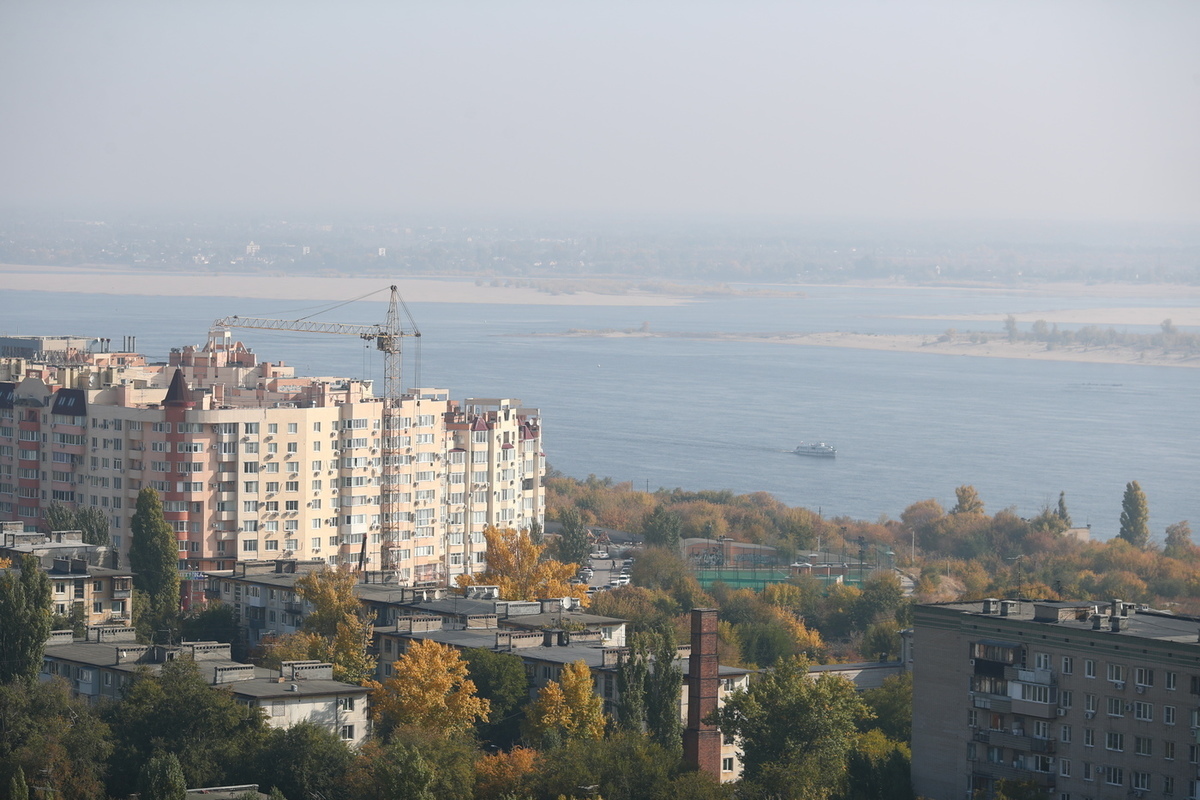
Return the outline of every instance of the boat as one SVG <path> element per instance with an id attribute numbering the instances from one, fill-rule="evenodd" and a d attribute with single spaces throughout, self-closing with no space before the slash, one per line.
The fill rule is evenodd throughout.
<path id="1" fill-rule="evenodd" d="M 826 458 L 832 458 L 836 457 L 836 448 L 832 445 L 823 442 L 815 443 L 809 443 L 801 442 L 794 451 L 797 455 Z"/>

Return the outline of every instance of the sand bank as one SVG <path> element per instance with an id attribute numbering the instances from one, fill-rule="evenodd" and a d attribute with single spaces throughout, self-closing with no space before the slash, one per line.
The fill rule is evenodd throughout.
<path id="1" fill-rule="evenodd" d="M 605 306 L 670 306 L 688 302 L 685 296 L 631 292 L 611 295 L 585 291 L 555 294 L 528 287 L 495 286 L 487 279 L 460 279 L 361 277 L 322 277 L 227 273 L 206 271 L 193 274 L 100 267 L 79 267 L 65 268 L 0 265 L 0 291 L 65 291 L 94 294 L 183 297 L 188 296 L 212 296 L 313 301 L 350 299 L 396 283 L 407 303 L 446 303 Z"/>
<path id="2" fill-rule="evenodd" d="M 1164 353 L 1160 350 L 1143 350 L 1127 347 L 1086 347 L 1075 345 L 1047 349 L 1045 343 L 1027 342 L 1011 342 L 1001 339 L 973 344 L 965 338 L 939 341 L 939 335 L 880 335 L 834 332 L 799 334 L 788 333 L 747 335 L 723 333 L 663 333 L 632 331 L 572 331 L 562 334 L 541 334 L 575 337 L 624 338 L 682 338 L 707 341 L 744 342 L 801 346 L 831 347 L 939 355 L 1113 364 L 1200 368 L 1200 357 Z"/>

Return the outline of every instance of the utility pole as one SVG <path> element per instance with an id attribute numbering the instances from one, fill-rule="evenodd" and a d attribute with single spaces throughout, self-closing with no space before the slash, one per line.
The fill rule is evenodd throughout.
<path id="1" fill-rule="evenodd" d="M 401 452 L 398 445 L 400 410 L 402 397 L 401 342 L 403 337 L 417 337 L 421 336 L 396 286 L 392 284 L 386 320 L 382 325 L 360 325 L 310 321 L 305 319 L 287 320 L 231 316 L 216 320 L 211 324 L 214 330 L 241 328 L 304 332 L 356 336 L 375 343 L 376 349 L 384 354 L 384 382 L 381 445 L 380 523 L 381 527 L 381 570 L 395 569 L 395 554 L 399 541 L 399 457 Z M 364 569 L 368 534 L 364 532 L 358 566 L 360 571 Z M 399 309 L 404 311 L 410 326 L 408 330 L 401 328 Z M 377 290 L 354 300 L 363 299 L 384 290 Z"/>

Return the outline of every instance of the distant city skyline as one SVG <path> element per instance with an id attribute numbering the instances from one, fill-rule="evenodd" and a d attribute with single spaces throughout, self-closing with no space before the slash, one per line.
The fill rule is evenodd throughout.
<path id="1" fill-rule="evenodd" d="M 909 220 L 1107 220 L 1200 223 L 1200 71 L 1200 4 L 1183 2 L 979 2 L 715 3 L 293 4 L 38 3 L 15 0 L 0 7 L 0 99 L 7 121 L 0 131 L 0 209 L 186 213 L 507 215 L 511 217 L 639 215 Z"/>

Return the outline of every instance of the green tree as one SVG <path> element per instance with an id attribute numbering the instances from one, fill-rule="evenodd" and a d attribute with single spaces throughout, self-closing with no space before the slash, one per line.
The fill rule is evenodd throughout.
<path id="1" fill-rule="evenodd" d="M 153 640 L 164 632 L 173 639 L 179 627 L 180 589 L 178 549 L 178 539 L 172 527 L 164 518 L 160 497 L 154 489 L 146 487 L 139 492 L 136 508 L 131 524 L 131 539 L 129 551 L 130 568 L 134 571 L 134 588 L 147 596 L 147 611 L 137 623 L 139 634 L 148 640 Z"/>
<path id="2" fill-rule="evenodd" d="M 950 514 L 977 514 L 981 515 L 985 513 L 984 505 L 974 487 L 970 485 L 961 485 L 955 489 L 956 500 L 956 504 L 951 510 Z"/>
<path id="3" fill-rule="evenodd" d="M 171 752 L 164 755 L 155 755 L 141 768 L 139 775 L 139 800 L 186 800 L 187 786 L 178 758 Z"/>
<path id="4" fill-rule="evenodd" d="M 1118 536 L 1138 548 L 1146 548 L 1149 542 L 1148 507 L 1145 495 L 1137 481 L 1131 481 L 1126 487 L 1122 503 L 1122 511 L 1120 517 L 1120 527 Z"/>
<path id="5" fill-rule="evenodd" d="M 40 526 L 45 533 L 73 530 L 77 530 L 75 512 L 60 502 L 53 501 L 43 509 L 43 519 Z"/>
<path id="6" fill-rule="evenodd" d="M 19 765 L 11 776 L 8 789 L 8 800 L 29 800 L 29 795 L 28 788 L 26 783 L 23 769 Z"/>
<path id="7" fill-rule="evenodd" d="M 534 796 L 543 798 L 581 797 L 580 786 L 596 786 L 596 796 L 611 800 L 661 800 L 669 785 L 670 775 L 678 760 L 646 736 L 628 731 L 619 731 L 601 740 L 575 740 L 543 754 L 543 764 L 531 781 L 535 786 Z M 700 795 L 689 800 L 700 800 Z"/>
<path id="8" fill-rule="evenodd" d="M 19 569 L 0 570 L 0 646 L 0 683 L 7 683 L 19 679 L 35 682 L 40 671 L 45 645 L 51 629 L 51 583 L 36 557 L 26 554 L 21 557 Z"/>
<path id="9" fill-rule="evenodd" d="M 240 630 L 232 606 L 219 601 L 215 601 L 189 613 L 181 619 L 181 633 L 185 639 L 193 641 L 214 641 L 232 643 L 240 641 Z"/>
<path id="10" fill-rule="evenodd" d="M 557 560 L 565 563 L 581 565 L 585 564 L 590 549 L 587 529 L 578 510 L 573 507 L 569 507 L 560 512 L 559 519 L 562 526 L 556 552 Z"/>
<path id="11" fill-rule="evenodd" d="M 157 675 L 146 673 L 136 675 L 123 701 L 104 711 L 117 743 L 111 762 L 109 793 L 114 796 L 125 796 L 136 788 L 130 783 L 141 765 L 158 752 L 176 752 L 188 786 L 228 785 L 255 782 L 254 765 L 266 737 L 267 727 L 262 709 L 247 708 L 236 701 L 230 692 L 210 686 L 192 660 L 184 658 L 166 662 Z"/>
<path id="12" fill-rule="evenodd" d="M 783 659 L 746 690 L 735 693 L 711 716 L 725 735 L 740 738 L 743 752 L 744 780 L 763 796 L 806 800 L 827 797 L 844 779 L 848 756 L 854 744 L 857 724 L 870 713 L 858 695 L 853 683 L 839 676 L 824 674 L 814 680 L 808 679 L 806 662 L 802 659 Z"/>
<path id="13" fill-rule="evenodd" d="M 20 681 L 0 685 L 0 775 L 7 775 L 19 767 L 26 775 L 39 776 L 38 783 L 52 790 L 45 794 L 59 800 L 89 800 L 105 796 L 103 778 L 112 749 L 111 731 L 99 718 L 95 709 L 84 700 L 74 697 L 69 683 L 61 679 L 28 683 Z"/>
<path id="14" fill-rule="evenodd" d="M 675 758 L 682 753 L 682 726 L 679 710 L 679 699 L 682 688 L 683 674 L 678 658 L 674 630 L 667 630 L 657 634 L 653 647 L 653 665 L 646 681 L 646 714 L 648 731 L 652 740 Z"/>
<path id="15" fill-rule="evenodd" d="M 889 739 L 879 729 L 874 729 L 859 737 L 847 759 L 847 784 L 840 800 L 910 800 L 914 797 L 911 785 L 911 751 L 906 744 Z"/>
<path id="16" fill-rule="evenodd" d="M 288 728 L 270 731 L 262 753 L 259 781 L 260 785 L 271 786 L 279 790 L 285 797 L 298 798 L 322 797 L 331 800 L 346 797 L 345 780 L 354 760 L 354 754 L 336 733 L 310 722 L 302 722 Z"/>
<path id="17" fill-rule="evenodd" d="M 84 507 L 75 512 L 75 524 L 82 532 L 84 543 L 105 546 L 110 545 L 110 532 L 108 516 L 98 507 Z"/>
<path id="18" fill-rule="evenodd" d="M 873 727 L 879 729 L 890 740 L 907 743 L 911 740 L 912 714 L 912 672 L 906 671 L 885 679 L 880 687 L 864 691 L 861 696 L 864 702 L 874 715 L 874 719 L 869 721 Z"/>
<path id="19" fill-rule="evenodd" d="M 1195 552 L 1195 548 L 1192 542 L 1192 534 L 1189 523 L 1185 520 L 1168 526 L 1166 532 L 1164 551 L 1164 555 L 1174 558 L 1182 559 L 1192 556 Z"/>
<path id="20" fill-rule="evenodd" d="M 385 746 L 377 742 L 370 742 L 364 748 L 350 781 L 353 797 L 363 800 L 435 800 L 436 796 L 431 789 L 434 782 L 433 770 L 417 748 L 398 742 Z"/>
<path id="21" fill-rule="evenodd" d="M 1066 528 L 1072 527 L 1072 521 L 1065 502 L 1065 491 L 1060 491 L 1056 513 L 1058 517 L 1064 524 Z"/>
<path id="22" fill-rule="evenodd" d="M 619 697 L 617 712 L 617 720 L 621 729 L 639 733 L 644 732 L 647 718 L 646 703 L 649 653 L 644 634 L 633 634 L 628 651 L 621 659 L 617 673 L 617 686 Z"/>
<path id="23" fill-rule="evenodd" d="M 474 682 L 478 696 L 489 701 L 490 709 L 488 717 L 478 725 L 481 735 L 490 742 L 502 747 L 510 747 L 519 738 L 522 715 L 519 711 L 529 699 L 529 681 L 522 659 L 514 654 L 496 652 L 485 648 L 468 648 L 461 653 L 466 662 L 468 678 Z"/>
<path id="24" fill-rule="evenodd" d="M 682 522 L 680 516 L 668 510 L 662 505 L 658 505 L 645 519 L 643 523 L 643 535 L 647 546 L 664 548 L 677 553 L 679 549 Z"/>

